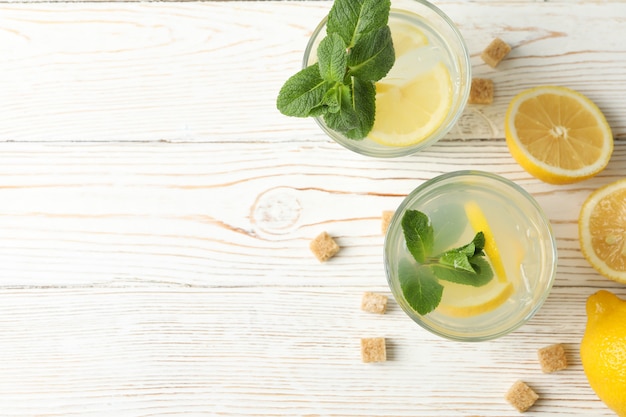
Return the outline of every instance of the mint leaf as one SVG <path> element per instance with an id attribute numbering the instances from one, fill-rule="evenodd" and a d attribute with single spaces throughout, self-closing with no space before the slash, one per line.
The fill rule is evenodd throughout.
<path id="1" fill-rule="evenodd" d="M 437 256 L 431 256 L 435 235 L 429 216 L 417 210 L 407 210 L 403 216 L 401 224 L 408 249 L 417 263 L 404 259 L 399 262 L 398 273 L 400 284 L 404 297 L 414 310 L 423 315 L 437 308 L 441 300 L 444 288 L 439 281 L 441 280 L 478 287 L 487 284 L 493 277 L 493 271 L 483 252 L 485 241 L 483 232 L 478 232 L 470 243 L 459 247 L 448 250 Z"/>
<path id="2" fill-rule="evenodd" d="M 277 98 L 277 107 L 284 115 L 300 117 L 323 117 L 327 126 L 350 139 L 359 140 L 366 137 L 374 126 L 376 91 L 373 83 L 385 76 L 393 64 L 395 56 L 388 23 L 391 0 L 335 0 L 329 13 L 327 23 L 327 35 L 319 44 L 317 50 L 318 63 L 310 66 L 291 77 L 282 87 Z"/>
<path id="3" fill-rule="evenodd" d="M 374 84 L 369 81 L 364 81 L 358 78 L 352 77 L 352 107 L 356 115 L 356 122 L 354 127 L 345 132 L 346 137 L 350 139 L 359 140 L 365 138 L 372 128 L 375 120 L 375 97 L 376 93 Z"/>
<path id="4" fill-rule="evenodd" d="M 404 297 L 410 307 L 421 315 L 426 315 L 435 309 L 439 304 L 441 300 L 443 292 L 443 286 L 437 280 L 437 279 L 428 268 L 422 267 L 404 259 L 398 264 L 398 273 L 401 289 Z"/>
<path id="5" fill-rule="evenodd" d="M 342 85 L 337 86 L 337 101 L 340 109 L 336 112 L 328 112 L 324 114 L 324 120 L 328 127 L 340 133 L 345 134 L 356 127 L 358 122 L 358 117 L 353 107 L 352 96 L 350 87 L 342 84 Z"/>
<path id="6" fill-rule="evenodd" d="M 339 83 L 328 91 L 322 101 L 328 110 L 324 115 L 324 120 L 329 127 L 334 130 L 343 134 L 350 139 L 359 140 L 364 138 L 369 133 L 374 123 L 375 111 L 375 88 L 373 83 L 369 81 L 363 81 L 352 76 L 349 80 L 352 83 L 347 86 Z"/>
<path id="7" fill-rule="evenodd" d="M 428 265 L 436 277 L 440 279 L 461 284 L 478 287 L 487 284 L 493 277 L 493 272 L 487 260 L 481 255 L 476 255 L 468 260 L 472 270 L 471 272 L 467 270 L 443 263 L 433 264 Z"/>
<path id="8" fill-rule="evenodd" d="M 395 54 L 390 29 L 387 25 L 375 31 L 364 34 L 358 41 L 352 49 L 347 62 L 349 74 L 364 80 L 378 81 L 386 75 L 392 67 L 395 61 Z"/>
<path id="9" fill-rule="evenodd" d="M 314 64 L 300 71 L 288 79 L 282 87 L 277 98 L 277 107 L 280 112 L 288 116 L 303 117 L 322 114 L 325 110 L 321 107 L 323 99 L 328 89 L 328 85 L 322 78 L 320 74 L 318 65 Z"/>
<path id="10" fill-rule="evenodd" d="M 494 277 L 494 273 L 487 259 L 482 255 L 476 255 L 470 259 L 470 261 L 477 276 L 475 283 L 477 284 L 474 286 L 481 286 L 487 284 Z"/>
<path id="11" fill-rule="evenodd" d="M 438 278 L 467 285 L 477 286 L 481 286 L 489 282 L 493 276 L 493 272 L 488 262 L 483 258 L 484 254 L 483 249 L 485 244 L 485 240 L 483 232 L 478 232 L 470 243 L 460 247 L 449 250 L 438 256 L 439 260 L 439 265 L 432 265 L 433 271 Z"/>
<path id="12" fill-rule="evenodd" d="M 433 229 L 430 223 L 428 216 L 421 212 L 416 210 L 407 210 L 404 214 L 401 222 L 408 250 L 413 256 L 418 263 L 424 263 L 426 259 L 431 253 L 433 245 Z"/>
<path id="13" fill-rule="evenodd" d="M 475 246 L 476 250 L 475 249 L 475 254 L 482 253 L 483 250 L 485 246 L 485 240 L 484 233 L 481 231 L 476 234 L 472 242 Z"/>
<path id="14" fill-rule="evenodd" d="M 333 33 L 324 38 L 319 45 L 317 50 L 319 70 L 321 77 L 325 80 L 331 82 L 337 82 L 342 83 L 346 74 L 346 68 L 348 59 L 347 48 L 346 44 L 339 35 Z"/>
<path id="15" fill-rule="evenodd" d="M 324 96 L 322 100 L 322 106 L 325 107 L 328 113 L 336 113 L 340 111 L 341 103 L 341 88 L 344 87 L 341 83 L 329 89 Z"/>
<path id="16" fill-rule="evenodd" d="M 468 256 L 473 256 L 474 252 L 474 245 L 475 244 L 471 243 L 465 247 L 449 251 L 448 251 L 441 255 L 439 259 L 439 263 L 458 269 L 472 273 L 474 273 L 474 270 L 471 264 L 470 264 Z M 471 250 L 470 254 L 463 252 L 464 248 L 467 250 Z"/>
<path id="17" fill-rule="evenodd" d="M 474 272 L 474 271 L 469 262 L 469 258 L 470 258 L 476 255 L 484 255 L 483 249 L 485 244 L 485 240 L 483 232 L 478 232 L 470 243 L 461 247 L 449 250 L 438 256 L 439 258 L 439 262 L 447 265 L 466 270 L 469 272 Z"/>
<path id="18" fill-rule="evenodd" d="M 328 16 L 327 27 L 327 34 L 336 33 L 341 36 L 349 49 L 355 46 L 361 37 L 366 33 L 377 30 L 382 27 L 387 25 L 390 7 L 390 0 L 335 0 Z"/>

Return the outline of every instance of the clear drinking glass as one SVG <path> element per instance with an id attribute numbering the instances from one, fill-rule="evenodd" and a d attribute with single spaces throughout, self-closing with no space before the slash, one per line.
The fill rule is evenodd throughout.
<path id="1" fill-rule="evenodd" d="M 527 192 L 513 182 L 494 174 L 477 171 L 458 171 L 439 176 L 424 183 L 411 192 L 400 205 L 391 221 L 384 244 L 384 259 L 388 283 L 395 299 L 408 316 L 421 326 L 433 333 L 450 339 L 464 341 L 479 341 L 497 338 L 514 330 L 529 320 L 539 309 L 548 296 L 556 274 L 557 258 L 557 249 L 550 223 L 537 203 Z M 479 207 L 493 235 L 496 247 L 504 268 L 503 276 L 499 276 L 497 269 L 493 267 L 495 275 L 491 283 L 483 287 L 476 287 L 439 281 L 444 285 L 443 298 L 451 287 L 446 306 L 441 304 L 433 311 L 423 316 L 414 311 L 404 297 L 398 277 L 398 266 L 403 259 L 417 264 L 407 249 L 401 223 L 404 213 L 408 210 L 419 210 L 429 216 L 435 233 L 435 247 L 433 252 L 437 253 L 469 243 L 476 232 L 469 218 L 472 214 L 467 207 Z M 481 294 L 481 288 L 491 292 Z"/>
<path id="2" fill-rule="evenodd" d="M 410 106 L 399 104 L 395 99 L 379 99 L 381 94 L 389 93 L 389 86 L 396 87 L 409 84 L 424 74 L 430 74 L 436 66 L 434 78 L 441 81 L 440 91 L 445 89 L 445 97 L 435 111 L 430 123 L 421 131 L 415 134 L 404 132 L 394 132 L 382 137 L 371 134 L 363 140 L 352 140 L 329 128 L 321 117 L 315 118 L 318 125 L 335 141 L 346 148 L 361 154 L 374 157 L 397 157 L 411 154 L 431 145 L 446 135 L 459 119 L 467 103 L 471 82 L 471 67 L 469 53 L 460 32 L 448 16 L 435 6 L 424 0 L 392 0 L 389 22 L 396 52 L 396 61 L 389 75 L 377 83 L 377 123 L 384 123 L 387 118 L 382 113 L 398 115 L 401 111 L 409 119 L 414 113 L 418 118 L 420 103 L 428 100 L 413 101 Z M 307 45 L 303 60 L 303 69 L 317 61 L 317 47 L 326 34 L 326 17 L 314 31 Z M 423 77 L 422 84 L 432 84 L 431 81 Z M 395 90 L 392 94 L 403 95 Z M 378 111 L 386 107 L 388 111 Z M 415 88 L 420 88 L 414 83 Z"/>

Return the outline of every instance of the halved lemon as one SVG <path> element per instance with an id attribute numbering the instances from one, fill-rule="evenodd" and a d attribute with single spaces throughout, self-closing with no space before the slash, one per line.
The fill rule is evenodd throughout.
<path id="1" fill-rule="evenodd" d="M 590 100 L 580 93 L 565 87 L 553 86 L 541 86 L 523 91 L 513 98 L 508 107 L 505 118 L 505 135 L 507 144 L 514 159 L 530 174 L 548 183 L 559 184 L 573 183 L 592 177 L 607 166 L 613 150 L 613 138 L 611 130 L 601 110 Z"/>
<path id="2" fill-rule="evenodd" d="M 387 78 L 376 84 L 376 113 L 374 125 L 368 137 L 378 143 L 388 146 L 407 146 L 421 142 L 441 125 L 449 112 L 452 100 L 452 84 L 450 74 L 447 67 L 441 62 L 435 64 L 427 70 L 419 73 L 412 78 L 401 82 L 395 81 L 403 78 L 395 75 L 408 71 L 403 69 L 404 64 L 399 60 L 396 70 L 392 69 Z M 412 60 L 407 59 L 407 64 Z M 410 57 L 411 53 L 405 56 Z"/>
<path id="3" fill-rule="evenodd" d="M 626 284 L 626 178 L 609 184 L 591 193 L 583 204 L 579 217 L 579 238 L 581 250 L 584 256 L 599 273 L 608 278 Z"/>
<path id="4" fill-rule="evenodd" d="M 508 282 L 503 262 L 492 231 L 486 218 L 479 205 L 474 201 L 469 201 L 464 205 L 465 211 L 472 229 L 477 233 L 482 231 L 485 238 L 485 246 L 484 250 L 490 261 L 498 281 L 504 283 Z"/>
<path id="5" fill-rule="evenodd" d="M 437 310 L 443 314 L 456 317 L 470 317 L 489 312 L 497 308 L 505 302 L 513 293 L 514 287 L 511 282 L 504 283 L 494 279 L 487 284 L 480 287 L 474 287 L 466 285 L 449 282 L 443 282 L 444 288 L 442 298 Z"/>
<path id="6" fill-rule="evenodd" d="M 606 167 L 613 151 L 613 133 L 600 109 L 590 100 L 578 92 L 565 87 L 549 86 L 542 86 L 523 91 L 512 99 L 506 113 L 504 131 L 511 155 L 529 173 L 543 181 L 554 184 L 565 184 L 580 181 L 594 176 Z"/>

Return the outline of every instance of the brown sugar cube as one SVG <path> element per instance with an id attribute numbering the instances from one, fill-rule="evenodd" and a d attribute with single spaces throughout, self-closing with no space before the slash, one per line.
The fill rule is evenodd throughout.
<path id="1" fill-rule="evenodd" d="M 383 211 L 382 214 L 381 231 L 384 236 L 386 233 L 392 218 L 394 214 L 394 211 Z"/>
<path id="2" fill-rule="evenodd" d="M 339 252 L 340 248 L 334 240 L 334 239 L 327 234 L 327 232 L 323 232 L 310 242 L 310 249 L 316 257 L 320 262 L 325 262 L 331 258 Z"/>
<path id="3" fill-rule="evenodd" d="M 554 345 L 547 346 L 538 350 L 538 356 L 542 371 L 545 373 L 550 373 L 567 368 L 567 359 L 565 353 L 564 347 L 560 344 L 552 344 Z"/>
<path id="4" fill-rule="evenodd" d="M 382 362 L 386 361 L 386 353 L 385 338 L 380 337 L 376 338 L 361 338 L 361 351 L 362 361 L 365 363 L 378 362 Z"/>
<path id="5" fill-rule="evenodd" d="M 529 386 L 522 381 L 518 380 L 511 387 L 508 391 L 505 396 L 506 401 L 507 401 L 520 412 L 525 412 L 536 402 L 539 397 Z"/>
<path id="6" fill-rule="evenodd" d="M 468 101 L 468 103 L 473 104 L 490 104 L 493 102 L 494 90 L 494 84 L 492 80 L 488 79 L 477 78 L 473 78 L 471 83 L 470 94 Z"/>
<path id="7" fill-rule="evenodd" d="M 370 292 L 365 292 L 362 297 L 361 305 L 361 309 L 364 311 L 374 313 L 383 314 L 386 312 L 388 297 L 384 295 Z"/>
<path id="8" fill-rule="evenodd" d="M 511 47 L 505 42 L 499 38 L 495 38 L 485 49 L 482 53 L 481 56 L 482 60 L 494 69 L 506 55 L 511 51 Z"/>

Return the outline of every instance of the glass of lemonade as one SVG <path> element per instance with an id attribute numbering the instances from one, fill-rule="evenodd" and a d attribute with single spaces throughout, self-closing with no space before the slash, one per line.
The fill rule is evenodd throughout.
<path id="1" fill-rule="evenodd" d="M 446 135 L 459 119 L 467 102 L 471 84 L 471 67 L 469 54 L 463 38 L 454 23 L 438 8 L 426 1 L 420 0 L 392 0 L 389 21 L 396 57 L 394 65 L 386 77 L 376 83 L 376 113 L 374 127 L 364 140 L 352 140 L 329 128 L 321 117 L 316 118 L 317 123 L 331 138 L 346 148 L 361 154 L 376 157 L 395 157 L 409 155 L 434 143 Z M 317 61 L 317 47 L 326 34 L 326 17 L 314 31 L 304 52 L 303 69 Z"/>
<path id="2" fill-rule="evenodd" d="M 464 341 L 479 341 L 497 338 L 514 330 L 530 319 L 539 309 L 549 294 L 556 273 L 557 249 L 550 223 L 535 200 L 519 186 L 497 175 L 478 171 L 458 171 L 439 176 L 424 183 L 408 195 L 398 208 L 391 222 L 385 239 L 384 252 L 385 265 L 388 282 L 395 299 L 404 311 L 419 325 L 433 333 L 450 339 Z M 483 231 L 488 240 L 490 234 L 493 247 L 485 246 L 486 257 L 495 275 L 486 285 L 475 287 L 442 280 L 443 292 L 439 306 L 422 316 L 409 305 L 400 284 L 399 264 L 409 262 L 418 265 L 408 250 L 402 226 L 402 219 L 406 210 L 417 210 L 429 216 L 434 232 L 434 253 L 439 253 L 469 243 L 478 231 Z"/>

